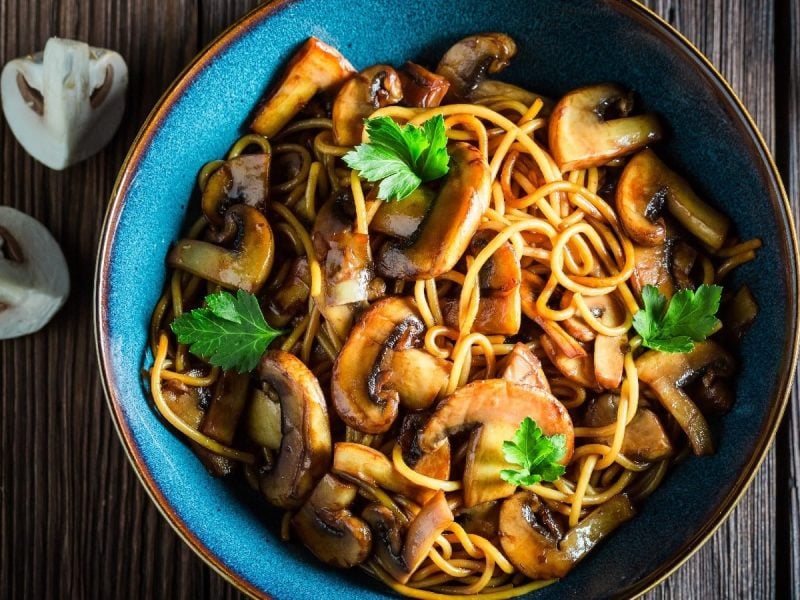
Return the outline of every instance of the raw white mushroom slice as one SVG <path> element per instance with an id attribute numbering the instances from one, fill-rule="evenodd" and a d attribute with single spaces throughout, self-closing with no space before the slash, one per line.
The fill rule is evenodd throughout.
<path id="1" fill-rule="evenodd" d="M 0 76 L 0 91 L 5 117 L 14 135 L 29 154 L 50 168 L 60 170 L 87 158 L 102 149 L 112 138 L 122 119 L 128 78 L 127 65 L 117 52 L 92 47 L 82 42 L 50 37 L 43 52 L 12 60 L 6 64 Z"/>
<path id="2" fill-rule="evenodd" d="M 69 294 L 70 284 L 68 268 L 63 254 L 58 244 L 47 229 L 35 219 L 11 207 L 0 207 L 0 339 L 10 339 L 38 331 L 47 323 L 63 304 Z"/>

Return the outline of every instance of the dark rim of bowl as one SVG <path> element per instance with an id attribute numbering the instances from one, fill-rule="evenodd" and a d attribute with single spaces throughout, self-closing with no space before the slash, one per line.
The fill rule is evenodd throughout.
<path id="1" fill-rule="evenodd" d="M 259 589 L 227 565 L 194 534 L 169 503 L 147 467 L 123 415 L 113 382 L 113 372 L 106 357 L 110 354 L 107 303 L 111 249 L 132 177 L 144 153 L 175 102 L 216 55 L 257 25 L 296 0 L 275 0 L 254 9 L 224 31 L 201 51 L 166 90 L 150 113 L 135 139 L 120 169 L 105 216 L 96 264 L 94 306 L 95 341 L 103 387 L 114 425 L 137 475 L 155 505 L 184 542 L 220 575 L 239 590 L 257 598 L 272 598 L 269 594 Z M 788 232 L 791 267 L 787 275 L 790 284 L 794 279 L 794 295 L 789 299 L 792 336 L 784 341 L 785 362 L 778 387 L 781 391 L 772 406 L 753 453 L 738 476 L 729 493 L 706 523 L 659 567 L 644 578 L 619 591 L 618 597 L 636 597 L 655 587 L 685 563 L 719 528 L 747 490 L 773 441 L 786 408 L 798 356 L 799 331 L 797 267 L 800 257 L 790 204 L 777 167 L 755 122 L 734 90 L 717 68 L 684 36 L 659 15 L 636 0 L 612 0 L 617 8 L 663 39 L 705 76 L 726 109 L 736 117 L 751 145 L 751 149 L 761 162 L 758 167 L 764 171 L 770 184 L 775 212 Z"/>

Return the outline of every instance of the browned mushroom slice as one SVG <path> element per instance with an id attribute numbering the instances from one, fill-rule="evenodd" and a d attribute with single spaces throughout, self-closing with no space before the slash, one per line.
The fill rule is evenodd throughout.
<path id="1" fill-rule="evenodd" d="M 592 357 L 588 355 L 571 358 L 562 352 L 553 342 L 551 338 L 543 334 L 540 338 L 541 345 L 551 362 L 565 377 L 581 385 L 594 389 L 598 389 L 598 385 L 594 371 L 594 361 Z"/>
<path id="2" fill-rule="evenodd" d="M 366 69 L 346 82 L 339 91 L 334 101 L 332 109 L 332 126 L 334 141 L 341 146 L 354 146 L 361 142 L 365 119 L 379 108 L 399 103 L 403 96 L 400 77 L 393 67 L 386 65 L 375 65 Z"/>
<path id="3" fill-rule="evenodd" d="M 279 451 L 282 438 L 282 425 L 280 399 L 272 388 L 268 388 L 267 391 L 259 390 L 254 391 L 251 400 L 246 421 L 246 431 L 249 438 L 258 445 L 274 451 Z"/>
<path id="4" fill-rule="evenodd" d="M 268 323 L 274 328 L 284 328 L 302 310 L 307 307 L 310 290 L 310 273 L 307 257 L 302 256 L 294 259 L 291 264 L 285 282 L 273 293 L 269 294 L 264 303 L 264 316 Z"/>
<path id="5" fill-rule="evenodd" d="M 649 351 L 637 358 L 636 365 L 640 381 L 648 385 L 665 408 L 675 419 L 684 431 L 689 439 L 695 454 L 700 455 L 713 453 L 713 444 L 709 427 L 704 416 L 682 388 L 694 377 L 711 368 L 716 368 L 725 373 L 732 373 L 734 361 L 732 356 L 718 344 L 710 340 L 695 344 L 695 348 L 690 352 L 681 354 Z"/>
<path id="6" fill-rule="evenodd" d="M 296 508 L 304 501 L 318 480 L 328 469 L 331 459 L 331 436 L 325 398 L 314 374 L 294 355 L 278 350 L 266 352 L 259 365 L 255 374 L 260 383 L 270 385 L 280 399 L 282 426 L 282 437 L 275 467 L 262 475 L 260 483 L 261 491 L 270 503 L 278 507 L 288 509 Z"/>
<path id="7" fill-rule="evenodd" d="M 547 392 L 551 391 L 547 378 L 542 368 L 541 362 L 525 344 L 517 342 L 512 351 L 504 360 L 500 366 L 501 378 L 510 381 L 529 387 L 543 390 Z"/>
<path id="8" fill-rule="evenodd" d="M 432 72 L 413 62 L 406 62 L 399 72 L 403 94 L 403 104 L 410 107 L 423 108 L 434 108 L 439 106 L 444 98 L 450 86 L 449 82 L 443 77 Z"/>
<path id="9" fill-rule="evenodd" d="M 422 331 L 424 326 L 413 303 L 408 298 L 390 297 L 376 302 L 353 328 L 334 364 L 331 388 L 333 404 L 339 416 L 346 425 L 364 433 L 380 433 L 388 430 L 397 416 L 399 397 L 397 392 L 388 386 L 382 369 L 383 355 L 402 342 L 403 338 Z"/>
<path id="10" fill-rule="evenodd" d="M 320 312 L 325 316 L 325 308 L 364 301 L 368 299 L 368 284 L 372 277 L 371 268 L 371 256 L 368 236 L 354 231 L 353 218 L 346 213 L 352 206 L 352 197 L 345 193 L 336 195 L 327 201 L 320 209 L 314 223 L 312 238 L 317 258 L 322 266 L 325 283 L 324 303 L 317 302 Z"/>
<path id="11" fill-rule="evenodd" d="M 390 460 L 381 452 L 365 445 L 351 442 L 340 442 L 335 445 L 332 471 L 339 475 L 346 476 L 389 491 L 400 494 L 416 501 L 423 502 L 432 495 L 432 491 L 415 485 L 398 472 Z"/>
<path id="12" fill-rule="evenodd" d="M 724 324 L 724 331 L 730 335 L 734 340 L 739 340 L 749 328 L 755 320 L 758 313 L 758 306 L 754 297 L 748 286 L 744 285 L 739 289 L 731 300 L 724 306 L 722 320 Z"/>
<path id="13" fill-rule="evenodd" d="M 645 286 L 650 285 L 658 288 L 659 292 L 670 299 L 675 291 L 674 281 L 670 269 L 670 254 L 669 243 L 652 247 L 634 245 L 634 269 L 631 281 L 634 289 L 640 296 Z"/>
<path id="14" fill-rule="evenodd" d="M 632 153 L 644 146 L 661 138 L 662 134 L 660 125 L 655 115 L 628 116 L 633 104 L 631 94 L 614 84 L 600 84 L 577 89 L 567 94 L 558 102 L 550 118 L 549 131 L 550 148 L 561 171 L 565 172 L 604 165 L 612 159 Z"/>
<path id="15" fill-rule="evenodd" d="M 595 378 L 599 385 L 606 389 L 616 389 L 620 384 L 623 376 L 625 351 L 627 347 L 628 340 L 626 335 L 614 336 L 608 336 L 604 334 L 597 334 L 594 343 L 594 368 Z M 625 323 L 626 311 L 617 299 L 610 294 L 601 296 L 585 297 L 584 301 L 592 315 L 607 327 L 615 327 Z"/>
<path id="16" fill-rule="evenodd" d="M 621 450 L 622 454 L 633 460 L 652 462 L 664 459 L 673 454 L 673 446 L 659 419 L 653 411 L 647 408 L 639 407 L 631 422 L 627 424 Z M 603 394 L 590 402 L 584 418 L 584 425 L 592 427 L 606 426 L 616 422 L 619 397 L 612 394 Z M 611 444 L 611 436 L 598 439 L 602 443 Z"/>
<path id="17" fill-rule="evenodd" d="M 268 195 L 269 183 L 270 154 L 243 154 L 229 160 L 219 167 L 208 179 L 202 195 L 202 209 L 205 216 L 214 227 L 219 228 L 223 227 L 225 222 L 225 213 L 231 205 L 240 202 L 264 212 Z"/>
<path id="18" fill-rule="evenodd" d="M 432 452 L 449 436 L 465 430 L 474 429 L 469 440 L 463 478 L 465 506 L 471 506 L 513 494 L 515 487 L 500 479 L 500 470 L 513 467 L 505 461 L 502 449 L 503 441 L 513 439 L 514 433 L 526 416 L 532 418 L 546 435 L 564 434 L 566 441 L 566 452 L 561 462 L 566 465 L 573 454 L 574 434 L 570 417 L 563 405 L 548 392 L 500 379 L 474 381 L 461 388 L 440 403 L 420 433 L 418 443 L 422 452 Z"/>
<path id="19" fill-rule="evenodd" d="M 449 442 L 441 445 L 437 450 L 431 453 L 422 453 L 418 443 L 418 433 L 427 418 L 423 413 L 411 412 L 404 417 L 398 438 L 404 462 L 418 473 L 440 480 L 448 480 L 450 476 L 451 460 L 451 448 Z"/>
<path id="20" fill-rule="evenodd" d="M 522 280 L 520 262 L 510 242 L 505 242 L 490 258 L 479 272 L 479 284 L 481 292 L 478 308 L 472 330 L 483 334 L 516 335 L 519 331 L 521 324 L 520 285 Z M 469 253 L 475 257 L 496 236 L 494 231 L 484 230 L 476 233 L 469 245 Z M 458 328 L 458 301 L 444 301 L 442 305 L 446 325 Z"/>
<path id="21" fill-rule="evenodd" d="M 431 209 L 414 236 L 413 243 L 389 241 L 379 250 L 376 262 L 379 274 L 384 277 L 406 280 L 434 278 L 452 269 L 464 253 L 477 229 L 483 214 L 489 206 L 490 176 L 488 165 L 477 148 L 465 143 L 457 143 L 450 146 L 450 169 Z"/>
<path id="22" fill-rule="evenodd" d="M 536 299 L 537 295 L 529 280 L 523 279 L 520 286 L 521 300 L 521 309 L 525 316 L 534 321 L 545 333 L 562 354 L 568 358 L 584 358 L 588 356 L 584 347 L 557 323 L 541 316 L 536 307 Z"/>
<path id="23" fill-rule="evenodd" d="M 437 398 L 449 379 L 452 363 L 446 360 L 433 356 L 423 349 L 415 348 L 407 348 L 398 350 L 387 350 L 382 361 L 381 375 L 382 381 L 380 385 L 383 390 L 394 390 L 397 394 L 402 405 L 411 410 L 423 410 L 431 406 Z"/>
<path id="24" fill-rule="evenodd" d="M 419 187 L 400 202 L 383 202 L 376 212 L 369 226 L 371 231 L 384 234 L 403 239 L 409 239 L 419 227 L 425 218 L 435 198 L 435 193 L 427 187 Z"/>
<path id="25" fill-rule="evenodd" d="M 552 526 L 548 527 L 549 513 L 536 496 L 524 490 L 505 501 L 500 512 L 500 541 L 504 552 L 514 566 L 531 579 L 559 578 L 564 576 L 602 540 L 636 514 L 628 496 L 620 495 L 615 496 L 593 511 L 563 536 Z"/>
<path id="26" fill-rule="evenodd" d="M 204 434 L 226 446 L 232 446 L 238 425 L 248 399 L 250 378 L 249 374 L 240 374 L 234 371 L 227 371 L 219 378 L 209 405 L 199 429 Z M 207 468 L 216 476 L 224 476 L 229 474 L 235 469 L 235 463 L 230 459 L 215 454 L 197 445 L 195 450 Z"/>
<path id="27" fill-rule="evenodd" d="M 461 507 L 457 510 L 456 517 L 456 521 L 463 527 L 466 532 L 482 536 L 488 539 L 492 539 L 497 537 L 499 530 L 499 517 L 501 505 L 501 501 L 495 500 L 471 507 Z"/>
<path id="28" fill-rule="evenodd" d="M 267 137 L 271 137 L 278 133 L 318 92 L 327 92 L 340 85 L 353 75 L 355 71 L 349 62 L 334 48 L 311 36 L 292 58 L 280 82 L 274 90 L 258 108 L 251 126 L 252 130 Z"/>
<path id="29" fill-rule="evenodd" d="M 501 81 L 485 79 L 476 86 L 471 95 L 470 100 L 474 102 L 486 101 L 490 99 L 494 100 L 507 99 L 518 101 L 527 106 L 531 106 L 539 98 L 544 104 L 538 116 L 548 116 L 552 111 L 554 104 L 553 100 L 539 94 L 511 84 Z"/>
<path id="30" fill-rule="evenodd" d="M 356 498 L 357 490 L 355 486 L 341 481 L 327 473 L 320 481 L 299 511 L 290 521 L 297 535 L 307 548 L 322 561 L 329 565 L 342 568 L 350 568 L 363 562 L 370 555 L 372 548 L 372 532 L 363 520 L 352 515 L 348 508 Z"/>
<path id="31" fill-rule="evenodd" d="M 725 240 L 730 223 L 727 217 L 700 199 L 685 180 L 665 165 L 652 150 L 645 149 L 632 158 L 626 165 L 619 180 L 616 197 L 617 211 L 627 232 L 636 242 L 646 245 L 663 244 L 665 237 L 664 221 L 660 218 L 664 205 L 685 228 L 714 250 L 720 248 Z"/>
<path id="32" fill-rule="evenodd" d="M 443 492 L 438 491 L 425 503 L 409 525 L 404 534 L 393 513 L 383 505 L 371 504 L 362 512 L 362 518 L 369 523 L 373 533 L 374 552 L 383 567 L 400 583 L 406 583 L 426 558 L 437 537 L 455 520 Z"/>
<path id="33" fill-rule="evenodd" d="M 179 240 L 171 250 L 168 256 L 169 266 L 184 270 L 230 289 L 238 288 L 251 293 L 257 293 L 266 281 L 272 266 L 274 255 L 274 240 L 270 226 L 263 214 L 253 207 L 242 204 L 230 207 L 225 215 L 225 229 L 233 233 L 233 247 L 228 249 L 209 242 L 193 239 Z"/>
<path id="34" fill-rule="evenodd" d="M 513 39 L 502 33 L 485 33 L 469 36 L 457 42 L 444 54 L 437 67 L 436 72 L 447 79 L 450 84 L 450 89 L 447 95 L 448 100 L 456 102 L 469 99 L 474 90 L 487 74 L 494 74 L 506 68 L 517 52 L 517 46 Z"/>

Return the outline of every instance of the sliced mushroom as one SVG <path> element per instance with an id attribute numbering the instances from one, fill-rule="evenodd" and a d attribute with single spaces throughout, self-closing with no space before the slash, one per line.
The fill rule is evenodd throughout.
<path id="1" fill-rule="evenodd" d="M 511 352 L 504 360 L 500 366 L 501 378 L 525 386 L 550 392 L 550 387 L 540 361 L 526 345 L 519 342 L 517 342 Z"/>
<path id="2" fill-rule="evenodd" d="M 409 239 L 422 223 L 435 199 L 436 195 L 433 191 L 425 187 L 419 187 L 400 202 L 383 202 L 376 212 L 369 226 L 371 231 L 384 234 L 403 239 Z"/>
<path id="3" fill-rule="evenodd" d="M 346 425 L 364 433 L 380 433 L 388 430 L 397 416 L 399 397 L 397 391 L 388 386 L 384 374 L 383 354 L 401 343 L 403 339 L 420 334 L 424 326 L 413 303 L 407 298 L 391 297 L 376 302 L 353 328 L 333 366 L 332 391 L 333 403 L 338 415 Z"/>
<path id="4" fill-rule="evenodd" d="M 260 154 L 242 154 L 223 163 L 208 179 L 202 195 L 202 207 L 204 215 L 214 227 L 221 228 L 225 223 L 225 213 L 232 204 L 242 203 L 265 212 L 269 186 L 270 154 L 262 153 Z"/>
<path id="5" fill-rule="evenodd" d="M 227 249 L 207 241 L 192 239 L 179 240 L 171 250 L 167 259 L 170 266 L 184 270 L 214 282 L 226 288 L 234 289 L 238 288 L 251 293 L 257 293 L 266 281 L 272 266 L 274 255 L 274 241 L 271 229 L 267 220 L 261 212 L 247 205 L 239 204 L 229 208 L 225 215 L 225 228 L 223 237 L 233 237 L 233 248 Z"/>
<path id="6" fill-rule="evenodd" d="M 619 180 L 616 196 L 617 212 L 626 231 L 638 243 L 650 246 L 664 243 L 666 231 L 663 220 L 660 216 L 665 206 L 684 227 L 713 249 L 719 249 L 725 240 L 730 223 L 727 217 L 700 199 L 685 180 L 665 165 L 652 150 L 645 149 L 632 158 L 626 165 Z"/>
<path id="7" fill-rule="evenodd" d="M 670 299 L 676 290 L 670 267 L 671 259 L 671 242 L 667 241 L 667 243 L 657 246 L 650 247 L 634 245 L 634 269 L 631 281 L 635 290 L 640 296 L 645 286 L 650 285 L 658 288 L 659 292 Z"/>
<path id="8" fill-rule="evenodd" d="M 323 295 L 314 299 L 320 312 L 332 325 L 338 336 L 345 337 L 350 327 L 353 311 L 351 307 L 338 309 L 344 305 L 367 301 L 369 292 L 369 283 L 372 278 L 372 264 L 369 237 L 354 230 L 353 219 L 346 213 L 352 206 L 352 198 L 349 194 L 341 193 L 328 200 L 321 208 L 315 220 L 312 235 L 316 256 L 323 268 L 324 284 Z"/>
<path id="9" fill-rule="evenodd" d="M 299 538 L 314 555 L 326 564 L 341 568 L 349 568 L 360 564 L 372 553 L 372 532 L 363 520 L 352 515 L 348 508 L 356 498 L 357 488 L 342 481 L 327 473 L 319 482 L 300 510 L 291 520 L 291 524 Z"/>
<path id="10" fill-rule="evenodd" d="M 673 446 L 663 426 L 655 413 L 647 408 L 639 407 L 634 417 L 626 426 L 621 451 L 627 457 L 633 460 L 651 462 L 665 459 L 672 455 L 674 451 Z M 613 394 L 603 394 L 589 403 L 584 419 L 584 425 L 591 427 L 600 427 L 609 425 L 616 422 L 619 397 Z M 603 443 L 611 444 L 611 436 L 597 440 Z"/>
<path id="11" fill-rule="evenodd" d="M 542 335 L 540 338 L 541 345 L 553 365 L 567 378 L 586 387 L 594 389 L 599 389 L 594 370 L 594 358 L 588 355 L 580 356 L 572 358 L 563 353 L 563 351 L 553 343 L 552 339 L 546 335 Z"/>
<path id="12" fill-rule="evenodd" d="M 476 147 L 463 143 L 457 143 L 450 146 L 450 169 L 429 213 L 420 226 L 411 243 L 388 241 L 379 251 L 376 262 L 379 274 L 384 277 L 406 280 L 433 278 L 452 269 L 464 253 L 477 229 L 483 214 L 489 206 L 490 172 L 487 164 Z"/>
<path id="13" fill-rule="evenodd" d="M 619 387 L 622 379 L 624 367 L 624 358 L 628 340 L 626 335 L 614 336 L 608 336 L 604 334 L 597 334 L 595 337 L 593 354 L 595 379 L 600 386 L 605 389 L 615 389 Z M 624 308 L 612 294 L 597 296 L 586 296 L 583 300 L 594 317 L 607 327 L 616 327 L 625 322 L 626 312 Z"/>
<path id="14" fill-rule="evenodd" d="M 755 320 L 758 313 L 758 305 L 751 291 L 748 286 L 743 285 L 724 307 L 722 320 L 724 324 L 724 330 L 734 340 L 740 340 Z"/>
<path id="15" fill-rule="evenodd" d="M 248 437 L 258 445 L 274 451 L 279 450 L 282 438 L 282 425 L 280 399 L 271 388 L 267 391 L 255 390 L 252 397 L 246 422 Z"/>
<path id="16" fill-rule="evenodd" d="M 376 386 L 382 391 L 377 394 L 386 394 L 390 389 L 397 394 L 402 405 L 411 410 L 424 410 L 431 406 L 447 383 L 452 367 L 452 362 L 433 356 L 423 349 L 415 348 L 405 348 L 398 350 L 388 349 L 384 352 L 379 375 L 381 381 L 376 381 Z"/>
<path id="17" fill-rule="evenodd" d="M 656 117 L 651 114 L 629 117 L 633 104 L 632 95 L 615 84 L 599 84 L 577 89 L 567 94 L 558 102 L 550 118 L 549 131 L 550 148 L 561 171 L 565 172 L 604 165 L 612 159 L 632 153 L 644 146 L 661 138 L 662 134 L 661 127 Z"/>
<path id="18" fill-rule="evenodd" d="M 0 207 L 0 339 L 9 339 L 36 332 L 49 322 L 65 301 L 70 289 L 69 271 L 63 254 L 58 244 L 47 229 L 35 219 L 11 207 Z"/>
<path id="19" fill-rule="evenodd" d="M 310 37 L 292 58 L 280 82 L 257 110 L 250 129 L 269 138 L 277 134 L 317 93 L 331 91 L 346 81 L 355 73 L 355 69 L 336 49 L 314 37 Z"/>
<path id="20" fill-rule="evenodd" d="M 490 258 L 479 272 L 479 284 L 481 291 L 478 309 L 472 330 L 483 334 L 516 335 L 519 331 L 521 324 L 520 286 L 522 278 L 520 260 L 510 242 L 505 242 Z M 487 230 L 477 231 L 470 243 L 468 252 L 475 257 L 496 236 L 495 232 Z M 458 329 L 458 320 L 459 304 L 457 300 L 447 300 L 441 303 L 445 324 Z"/>
<path id="21" fill-rule="evenodd" d="M 226 446 L 232 446 L 238 425 L 247 402 L 250 378 L 248 374 L 241 374 L 234 371 L 227 371 L 218 379 L 214 392 L 199 429 L 204 434 Z M 215 454 L 196 445 L 195 450 L 211 473 L 217 476 L 226 476 L 233 472 L 236 465 L 232 460 Z"/>
<path id="22" fill-rule="evenodd" d="M 455 520 L 443 492 L 438 491 L 425 503 L 409 525 L 404 535 L 401 527 L 393 513 L 383 505 L 371 504 L 364 510 L 362 517 L 370 526 L 373 532 L 374 552 L 383 567 L 400 583 L 406 583 L 426 558 L 437 537 Z"/>
<path id="23" fill-rule="evenodd" d="M 464 529 L 468 533 L 479 535 L 488 539 L 493 539 L 497 537 L 499 530 L 499 517 L 502 501 L 494 500 L 470 507 L 460 507 L 456 513 L 456 520 Z"/>
<path id="24" fill-rule="evenodd" d="M 663 406 L 676 420 L 688 437 L 696 456 L 713 453 L 713 442 L 708 424 L 704 416 L 682 388 L 694 378 L 711 368 L 716 368 L 721 373 L 732 374 L 734 361 L 732 356 L 716 342 L 708 341 L 697 343 L 691 352 L 681 354 L 649 351 L 637 358 L 636 363 L 639 380 L 649 386 Z"/>
<path id="25" fill-rule="evenodd" d="M 567 532 L 562 538 L 559 532 L 547 527 L 548 511 L 535 495 L 526 491 L 521 491 L 505 501 L 500 512 L 500 540 L 504 553 L 516 568 L 532 579 L 560 578 L 564 576 L 603 539 L 625 522 L 633 518 L 635 511 L 627 496 L 619 495 L 613 497 L 586 516 L 578 525 Z"/>
<path id="26" fill-rule="evenodd" d="M 459 41 L 450 48 L 444 55 L 437 66 L 436 73 L 446 78 L 450 84 L 450 89 L 447 95 L 449 101 L 461 101 L 470 99 L 472 93 L 487 74 L 494 74 L 506 68 L 517 52 L 517 46 L 513 39 L 504 33 L 484 33 L 469 36 Z"/>
<path id="27" fill-rule="evenodd" d="M 387 106 L 398 104 L 403 98 L 400 75 L 389 65 L 375 65 L 364 70 L 347 81 L 340 89 L 333 103 L 332 112 L 332 126 L 334 141 L 341 146 L 354 146 L 361 142 L 365 119 L 378 109 Z"/>
<path id="28" fill-rule="evenodd" d="M 362 444 L 347 442 L 340 442 L 335 445 L 332 470 L 335 474 L 348 477 L 407 497 L 416 501 L 423 502 L 432 495 L 431 490 L 419 487 L 412 483 L 396 470 L 388 458 L 381 452 Z"/>
<path id="29" fill-rule="evenodd" d="M 402 86 L 403 96 L 403 104 L 410 107 L 423 108 L 434 108 L 440 105 L 450 87 L 450 83 L 443 77 L 432 72 L 413 62 L 406 62 L 399 71 L 399 75 Z"/>
<path id="30" fill-rule="evenodd" d="M 123 117 L 128 76 L 126 63 L 117 52 L 91 47 L 82 42 L 50 37 L 43 52 L 13 60 L 6 64 L 0 76 L 0 90 L 5 117 L 15 137 L 30 155 L 52 169 L 60 170 L 88 158 L 104 147 L 114 135 Z"/>
<path id="31" fill-rule="evenodd" d="M 420 432 L 418 443 L 422 452 L 433 452 L 449 436 L 465 430 L 474 430 L 470 436 L 464 470 L 464 503 L 467 507 L 511 495 L 516 488 L 499 478 L 501 469 L 512 467 L 505 460 L 502 450 L 503 441 L 513 439 L 514 433 L 526 416 L 532 418 L 546 435 L 564 434 L 566 442 L 566 452 L 561 464 L 568 464 L 574 448 L 574 434 L 571 419 L 563 405 L 551 394 L 541 389 L 528 387 L 502 379 L 472 381 L 442 401 Z"/>
<path id="32" fill-rule="evenodd" d="M 314 374 L 294 355 L 278 350 L 266 352 L 255 374 L 260 383 L 270 385 L 280 399 L 282 426 L 282 438 L 275 468 L 262 475 L 260 483 L 261 491 L 270 503 L 280 508 L 291 509 L 301 505 L 317 482 L 328 469 L 331 461 L 331 436 L 325 398 Z"/>
<path id="33" fill-rule="evenodd" d="M 554 321 L 543 318 L 536 307 L 536 299 L 538 295 L 534 289 L 531 281 L 523 279 L 520 286 L 521 300 L 521 309 L 525 316 L 534 321 L 545 333 L 562 354 L 568 358 L 584 358 L 588 356 L 585 348 Z"/>
<path id="34" fill-rule="evenodd" d="M 428 416 L 419 412 L 410 412 L 405 416 L 401 425 L 398 441 L 400 445 L 405 463 L 418 473 L 440 480 L 448 480 L 450 476 L 451 460 L 451 448 L 449 442 L 441 445 L 436 451 L 427 454 L 422 452 L 418 444 L 418 434 Z"/>

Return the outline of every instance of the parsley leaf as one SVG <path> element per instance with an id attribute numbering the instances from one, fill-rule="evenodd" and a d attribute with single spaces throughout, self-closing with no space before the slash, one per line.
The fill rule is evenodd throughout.
<path id="1" fill-rule="evenodd" d="M 691 352 L 694 348 L 694 342 L 703 341 L 719 327 L 719 321 L 715 316 L 719 308 L 722 286 L 702 284 L 696 291 L 685 289 L 676 293 L 669 302 L 654 286 L 648 285 L 642 291 L 644 309 L 637 312 L 633 318 L 633 327 L 642 338 L 642 345 L 662 352 L 677 353 Z"/>
<path id="2" fill-rule="evenodd" d="M 389 201 L 401 200 L 409 195 L 423 183 L 442 177 L 449 171 L 449 156 L 446 149 L 447 139 L 443 116 L 437 115 L 417 127 L 408 123 L 402 127 L 389 117 L 378 117 L 366 120 L 365 125 L 370 141 L 357 146 L 343 157 L 344 162 L 351 168 L 359 171 L 361 177 L 371 182 L 379 182 L 378 199 Z"/>
<path id="3" fill-rule="evenodd" d="M 562 434 L 544 436 L 542 431 L 530 417 L 526 417 L 521 423 L 514 436 L 514 441 L 505 441 L 502 448 L 506 461 L 520 466 L 520 469 L 504 469 L 499 472 L 502 479 L 514 485 L 524 486 L 531 485 L 544 481 L 554 481 L 563 475 L 566 469 L 558 462 L 566 455 L 566 437 Z"/>
<path id="4" fill-rule="evenodd" d="M 254 369 L 266 349 L 273 340 L 283 333 L 273 329 L 265 321 L 256 296 L 239 289 L 236 296 L 224 290 L 206 297 L 205 307 L 196 309 L 182 315 L 172 323 L 171 328 L 176 335 L 179 343 L 188 345 L 191 352 L 226 370 L 232 369 L 244 373 Z"/>

